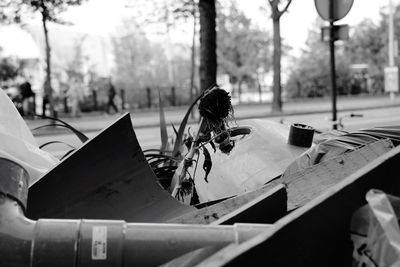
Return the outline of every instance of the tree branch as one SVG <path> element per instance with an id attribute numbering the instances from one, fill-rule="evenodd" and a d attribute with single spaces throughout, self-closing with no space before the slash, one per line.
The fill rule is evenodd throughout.
<path id="1" fill-rule="evenodd" d="M 279 11 L 279 17 L 288 10 L 288 8 L 290 5 L 292 1 L 293 0 L 288 0 L 286 6 L 281 10 L 283 11 Z"/>

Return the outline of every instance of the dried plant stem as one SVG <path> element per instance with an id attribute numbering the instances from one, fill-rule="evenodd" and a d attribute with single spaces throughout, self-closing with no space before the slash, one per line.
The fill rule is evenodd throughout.
<path id="1" fill-rule="evenodd" d="M 198 130 L 196 134 L 196 136 L 191 145 L 191 147 L 189 151 L 186 155 L 183 161 L 183 167 L 181 172 L 179 175 L 178 183 L 175 186 L 171 194 L 174 198 L 177 194 L 182 182 L 185 178 L 189 167 L 191 166 L 193 158 L 196 152 L 198 151 L 199 147 L 197 146 L 197 142 L 199 138 L 202 127 L 204 122 L 203 117 L 201 117 Z"/>

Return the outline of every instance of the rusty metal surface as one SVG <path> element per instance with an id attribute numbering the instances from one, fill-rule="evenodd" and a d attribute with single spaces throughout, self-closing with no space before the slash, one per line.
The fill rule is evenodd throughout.
<path id="1" fill-rule="evenodd" d="M 178 216 L 194 210 L 194 208 L 180 203 L 172 197 L 160 187 L 153 172 L 147 164 L 133 129 L 130 117 L 127 113 L 110 126 L 86 143 L 78 150 L 61 162 L 42 178 L 29 188 L 28 203 L 28 217 L 33 219 L 40 218 L 64 218 L 113 219 L 125 220 L 131 222 L 163 222 Z"/>
<path id="2" fill-rule="evenodd" d="M 262 187 L 266 183 L 282 174 L 288 165 L 302 153 L 308 149 L 306 148 L 294 146 L 287 143 L 289 131 L 288 126 L 271 121 L 255 119 L 252 120 L 245 120 L 240 122 L 241 127 L 246 126 L 250 127 L 252 131 L 250 135 L 235 137 L 235 146 L 229 155 L 224 154 L 219 151 L 215 153 L 209 148 L 212 159 L 212 168 L 208 177 L 208 183 L 203 179 L 205 174 L 201 167 L 203 164 L 203 158 L 201 155 L 196 173 L 196 188 L 201 202 L 211 201 L 217 199 L 236 195 Z"/>

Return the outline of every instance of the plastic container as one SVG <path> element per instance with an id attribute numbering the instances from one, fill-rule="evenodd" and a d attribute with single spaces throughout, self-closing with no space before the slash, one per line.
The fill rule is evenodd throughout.
<path id="1" fill-rule="evenodd" d="M 289 131 L 288 144 L 303 147 L 310 147 L 312 144 L 314 132 L 315 131 L 313 127 L 306 125 L 297 123 L 293 123 L 295 124 L 292 124 Z"/>

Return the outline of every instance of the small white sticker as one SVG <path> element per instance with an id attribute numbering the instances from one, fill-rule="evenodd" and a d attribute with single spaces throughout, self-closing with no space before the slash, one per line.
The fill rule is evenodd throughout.
<path id="1" fill-rule="evenodd" d="M 107 256 L 107 227 L 105 226 L 94 226 L 92 230 L 92 260 L 106 260 Z"/>

